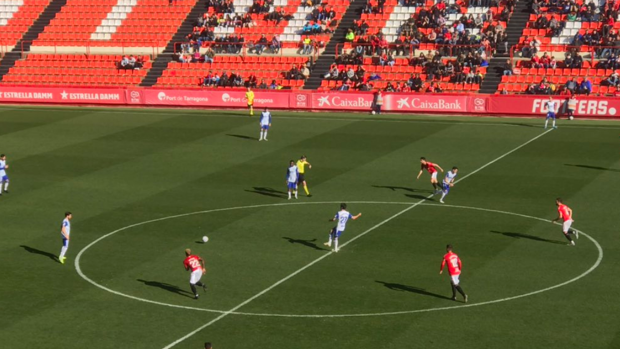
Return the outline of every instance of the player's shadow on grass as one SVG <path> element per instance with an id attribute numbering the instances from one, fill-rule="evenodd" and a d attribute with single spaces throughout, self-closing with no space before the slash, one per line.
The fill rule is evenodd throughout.
<path id="1" fill-rule="evenodd" d="M 561 241 L 547 239 L 540 237 L 532 235 L 522 233 L 508 232 L 501 232 L 492 230 L 491 233 L 498 234 L 499 234 L 516 239 L 526 239 L 543 242 L 551 243 L 556 244 L 560 244 L 564 245 L 565 243 Z"/>
<path id="2" fill-rule="evenodd" d="M 381 281 L 375 281 L 378 283 L 383 285 L 387 288 L 394 291 L 409 292 L 419 294 L 424 296 L 428 296 L 437 298 L 450 300 L 451 298 L 447 297 L 443 295 L 437 294 L 427 291 L 424 289 L 412 286 L 405 285 L 393 283 L 389 283 Z"/>
<path id="3" fill-rule="evenodd" d="M 315 243 L 317 238 L 310 240 L 296 239 L 288 237 L 284 237 L 282 238 L 286 240 L 292 244 L 298 244 L 318 250 L 325 251 L 326 249 L 320 247 Z"/>
<path id="4" fill-rule="evenodd" d="M 287 194 L 286 192 L 267 187 L 253 187 L 253 190 L 244 190 L 247 192 L 254 193 L 267 196 L 281 198 L 287 198 Z"/>
<path id="5" fill-rule="evenodd" d="M 183 296 L 191 298 L 193 298 L 193 296 L 191 292 L 181 289 L 177 286 L 166 283 L 164 283 L 156 281 L 150 281 L 139 279 L 137 279 L 137 281 L 141 282 L 148 286 L 155 287 Z"/>
<path id="6" fill-rule="evenodd" d="M 583 168 L 591 169 L 596 170 L 605 171 L 620 172 L 620 169 L 615 169 L 602 167 L 596 166 L 587 165 L 575 164 L 565 164 L 565 166 L 569 166 Z"/>
<path id="7" fill-rule="evenodd" d="M 431 198 L 427 196 L 416 194 L 405 194 L 405 196 L 416 199 L 422 200 L 426 200 L 431 201 Z"/>
<path id="8" fill-rule="evenodd" d="M 426 192 L 431 193 L 432 191 L 433 190 L 428 190 L 416 189 L 407 187 L 397 186 L 386 186 L 376 185 L 372 185 L 373 188 L 388 189 L 395 191 L 400 190 L 410 192 Z"/>
<path id="9" fill-rule="evenodd" d="M 58 262 L 57 256 L 49 252 L 43 251 L 38 249 L 23 245 L 21 245 L 19 246 L 23 248 L 28 252 L 34 254 L 45 256 L 57 262 Z"/>
<path id="10" fill-rule="evenodd" d="M 232 137 L 244 139 L 249 140 L 256 140 L 258 139 L 250 136 L 235 134 L 226 134 L 227 136 Z"/>

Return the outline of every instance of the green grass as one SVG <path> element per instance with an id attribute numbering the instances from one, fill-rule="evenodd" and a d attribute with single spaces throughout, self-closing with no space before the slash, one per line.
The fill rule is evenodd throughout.
<path id="1" fill-rule="evenodd" d="M 586 272 L 600 256 L 594 243 L 583 236 L 574 248 L 566 246 L 559 227 L 543 221 L 508 214 L 437 205 L 436 199 L 424 200 L 431 192 L 427 174 L 417 182 L 418 158 L 423 155 L 447 169 L 457 164 L 462 178 L 545 132 L 540 119 L 443 117 L 391 115 L 372 118 L 363 114 L 297 113 L 275 112 L 268 142 L 257 142 L 258 120 L 232 111 L 150 110 L 76 108 L 2 107 L 0 111 L 0 151 L 8 156 L 11 193 L 0 197 L 0 346 L 4 348 L 162 348 L 252 298 L 236 312 L 271 316 L 228 314 L 174 347 L 199 349 L 208 340 L 218 349 L 272 348 L 285 349 L 328 348 L 620 348 L 620 335 L 617 224 L 620 165 L 618 147 L 620 124 L 612 121 L 559 121 L 560 129 L 546 134 L 458 183 L 447 198 L 447 204 L 516 213 L 549 220 L 556 217 L 554 199 L 560 195 L 575 212 L 576 227 L 595 238 L 605 251 L 601 266 L 577 281 L 546 292 L 490 304 L 479 304 L 526 294 L 568 281 Z M 462 286 L 470 296 L 472 307 L 427 311 L 464 305 L 452 300 L 447 276 L 437 274 L 446 243 L 452 243 L 463 261 Z M 313 165 L 307 176 L 313 198 L 303 196 L 291 206 L 285 197 L 285 173 L 288 161 L 305 154 Z M 196 302 L 189 297 L 188 273 L 182 269 L 183 250 L 189 247 L 207 260 L 209 292 Z M 323 247 L 339 202 L 348 202 L 352 213 L 363 212 L 361 219 L 349 223 L 340 243 L 351 242 L 335 255 Z M 81 278 L 73 265 L 79 252 L 103 235 L 133 224 L 193 212 L 203 212 L 130 227 L 103 239 L 82 253 L 80 268 L 89 279 L 118 293 L 168 305 L 143 302 L 104 291 Z M 60 249 L 59 225 L 65 210 L 74 212 L 72 238 L 66 266 L 54 261 Z M 330 315 L 408 312 L 400 315 L 336 317 Z M 302 271 L 271 289 L 272 285 L 305 267 Z M 208 244 L 196 243 L 205 234 L 211 238 Z"/>

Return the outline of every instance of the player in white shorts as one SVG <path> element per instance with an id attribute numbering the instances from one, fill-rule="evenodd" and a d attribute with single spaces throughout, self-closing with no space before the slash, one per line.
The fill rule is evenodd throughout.
<path id="1" fill-rule="evenodd" d="M 186 257 L 184 261 L 184 266 L 186 270 L 191 271 L 190 280 L 190 288 L 194 294 L 194 298 L 197 300 L 199 296 L 196 290 L 196 286 L 201 286 L 205 292 L 207 287 L 207 286 L 200 281 L 201 278 L 204 272 L 206 272 L 204 261 L 202 258 L 196 255 L 193 255 L 190 249 L 186 249 L 185 252 Z"/>
<path id="2" fill-rule="evenodd" d="M 70 236 L 71 230 L 71 225 L 70 221 L 72 218 L 72 212 L 65 212 L 65 218 L 62 222 L 61 227 L 61 233 L 63 241 L 63 245 L 61 249 L 60 255 L 58 256 L 58 260 L 61 264 L 65 264 L 66 259 L 65 255 L 68 249 L 69 245 Z"/>
<path id="3" fill-rule="evenodd" d="M 556 114 L 558 110 L 558 103 L 550 96 L 548 101 L 546 102 L 547 112 L 545 124 L 545 129 L 547 129 L 549 119 L 553 119 L 552 124 L 553 129 L 557 129 L 556 122 Z"/>
<path id="4" fill-rule="evenodd" d="M 10 166 L 6 164 L 6 155 L 4 154 L 0 154 L 0 197 L 2 194 L 4 190 L 4 193 L 8 193 L 9 179 L 7 174 L 6 171 L 9 167 Z"/>
<path id="5" fill-rule="evenodd" d="M 558 217 L 551 222 L 555 222 L 559 220 L 563 220 L 562 229 L 563 233 L 569 242 L 569 245 L 575 245 L 575 242 L 572 240 L 571 235 L 575 235 L 578 240 L 579 236 L 578 231 L 573 229 L 570 229 L 573 222 L 572 216 L 573 212 L 571 208 L 564 204 L 561 198 L 556 198 L 556 204 L 558 208 Z"/>
<path id="6" fill-rule="evenodd" d="M 458 172 L 458 167 L 454 166 L 451 171 L 448 171 L 445 176 L 442 185 L 442 195 L 440 201 L 440 203 L 444 203 L 443 199 L 447 196 L 449 192 L 451 187 L 453 186 Z"/>
<path id="7" fill-rule="evenodd" d="M 266 107 L 262 113 L 261 112 L 260 123 L 260 136 L 259 141 L 268 141 L 267 137 L 268 131 L 271 126 L 271 114 Z"/>
<path id="8" fill-rule="evenodd" d="M 344 231 L 346 229 L 346 225 L 349 219 L 355 220 L 359 218 L 362 214 L 360 213 L 355 216 L 352 215 L 346 210 L 347 206 L 344 202 L 340 206 L 340 211 L 329 221 L 334 221 L 338 222 L 336 227 L 332 228 L 329 235 L 329 241 L 323 244 L 331 248 L 332 241 L 334 241 L 334 252 L 339 252 L 338 244 L 338 240 L 340 236 Z"/>

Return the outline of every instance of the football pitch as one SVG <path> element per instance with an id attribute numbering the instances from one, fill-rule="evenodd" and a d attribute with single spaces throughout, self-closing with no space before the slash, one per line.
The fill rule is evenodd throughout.
<path id="1" fill-rule="evenodd" d="M 620 123 L 611 121 L 560 120 L 558 130 L 543 130 L 544 119 L 491 118 L 275 112 L 267 142 L 258 142 L 258 117 L 249 118 L 244 111 L 222 111 L 17 107 L 0 106 L 0 153 L 6 153 L 10 181 L 9 193 L 0 196 L 0 348 L 201 348 L 210 341 L 215 349 L 275 348 L 279 349 L 442 348 L 620 348 L 620 304 L 618 219 L 620 203 Z M 457 181 L 442 205 L 433 193 L 428 172 L 416 181 L 422 155 L 446 170 L 459 166 Z M 448 274 L 438 275 L 446 244 L 452 244 L 464 264 L 460 282 L 470 301 L 452 300 Z M 313 168 L 305 170 L 311 198 L 300 189 L 299 199 L 287 200 L 285 174 L 290 160 L 297 160 L 305 154 Z M 207 272 L 202 279 L 209 289 L 194 300 L 182 262 L 186 247 L 205 259 Z M 324 245 L 341 202 L 352 214 L 363 213 L 359 219 L 348 222 L 337 254 Z M 556 197 L 561 197 L 574 213 L 574 227 L 582 233 L 574 246 L 568 246 L 560 225 L 550 223 L 557 216 Z M 66 210 L 73 213 L 71 241 L 64 266 L 56 260 L 61 246 L 60 225 Z"/>

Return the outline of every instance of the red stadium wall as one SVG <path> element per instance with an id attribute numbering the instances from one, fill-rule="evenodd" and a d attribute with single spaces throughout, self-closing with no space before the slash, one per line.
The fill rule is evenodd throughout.
<path id="1" fill-rule="evenodd" d="M 245 90 L 177 90 L 167 89 L 56 87 L 20 87 L 0 86 L 0 103 L 99 105 L 192 107 L 197 108 L 246 108 Z M 545 112 L 544 102 L 549 98 L 545 96 L 513 95 L 441 94 L 419 94 L 385 93 L 383 111 L 403 113 L 423 113 L 530 116 L 540 116 Z M 370 111 L 374 94 L 357 92 L 281 91 L 271 91 L 256 90 L 255 107 L 260 108 L 267 107 L 273 109 L 314 110 Z M 620 118 L 620 98 L 610 97 L 584 97 L 578 97 L 576 116 L 603 118 Z M 559 115 L 565 114 L 566 103 L 563 103 Z"/>

